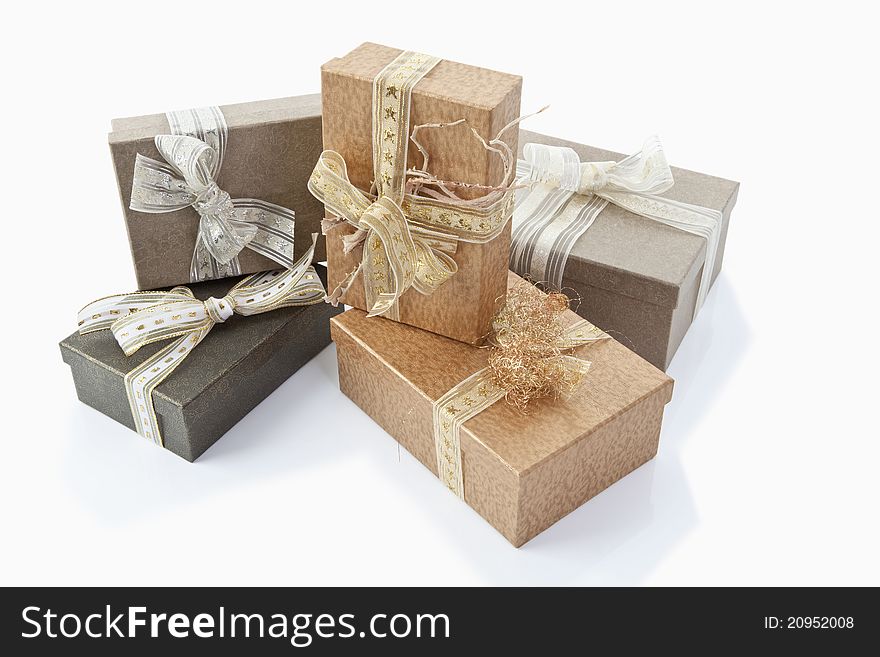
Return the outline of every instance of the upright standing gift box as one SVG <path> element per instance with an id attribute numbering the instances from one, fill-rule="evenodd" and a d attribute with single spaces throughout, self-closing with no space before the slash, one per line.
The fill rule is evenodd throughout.
<path id="1" fill-rule="evenodd" d="M 407 98 L 395 76 L 374 98 L 374 81 L 403 51 L 367 42 L 345 56 L 328 62 L 322 66 L 323 147 L 342 156 L 350 182 L 365 194 L 388 172 L 375 173 L 377 166 L 397 166 L 399 171 L 423 165 L 423 159 L 410 137 L 414 126 L 467 120 L 467 125 L 421 131 L 418 138 L 430 156 L 430 172 L 442 180 L 483 185 L 499 185 L 504 179 L 504 164 L 497 154 L 489 152 L 469 130 L 468 125 L 489 141 L 520 115 L 521 77 L 440 59 L 412 88 L 410 105 L 386 107 L 378 103 Z M 400 299 L 398 321 L 472 344 L 488 332 L 495 300 L 505 292 L 510 230 L 508 221 L 497 236 L 484 244 L 460 240 L 451 255 L 458 271 L 429 295 L 409 288 Z M 363 246 L 370 247 L 370 241 L 347 252 L 344 240 L 356 232 L 353 226 L 346 223 L 326 232 L 329 275 L 328 290 L 338 287 L 363 259 Z M 423 225 L 439 233 L 479 229 L 478 223 L 443 209 L 417 217 L 408 212 L 407 221 L 419 218 Z M 347 304 L 368 311 L 362 273 L 357 276 L 341 300 Z M 515 157 L 517 132 L 515 127 L 502 135 Z M 397 184 L 390 176 L 387 184 Z"/>
<path id="2" fill-rule="evenodd" d="M 139 289 L 151 289 L 290 266 L 311 244 L 310 234 L 319 232 L 324 209 L 307 191 L 307 181 L 321 150 L 321 107 L 318 94 L 113 120 L 109 140 Z M 237 206 L 234 219 L 249 222 L 260 229 L 232 263 L 219 263 L 201 253 L 199 262 L 194 262 L 194 254 L 205 220 L 195 208 L 199 203 L 208 214 L 224 192 Z M 213 169 L 215 186 L 185 180 L 205 192 L 203 200 L 175 185 L 176 173 L 161 168 L 169 164 L 158 149 L 155 138 L 160 135 L 194 135 L 211 146 L 215 154 L 202 155 Z M 133 209 L 133 184 L 138 156 L 149 158 L 142 170 L 141 199 L 136 190 Z M 215 223 L 233 217 L 231 209 L 212 224 L 205 225 L 205 232 L 216 240 Z M 316 254 L 318 260 L 324 260 L 323 241 Z M 273 251 L 284 257 L 271 259 Z M 194 276 L 192 270 L 194 266 L 202 269 Z"/>
<path id="3" fill-rule="evenodd" d="M 592 362 L 583 382 L 570 398 L 538 400 L 525 414 L 501 399 L 465 422 L 460 431 L 461 470 L 464 500 L 512 543 L 518 547 L 651 458 L 656 454 L 664 406 L 671 398 L 673 382 L 669 377 L 614 340 L 604 339 L 576 349 L 572 355 Z M 343 392 L 436 475 L 439 469 L 433 408 L 451 389 L 487 365 L 486 350 L 381 318 L 368 318 L 363 311 L 352 309 L 332 319 L 331 334 L 337 348 L 340 386 Z M 579 318 L 568 310 L 564 321 L 573 325 Z M 465 396 L 458 407 L 469 406 L 473 401 Z"/>
<path id="4" fill-rule="evenodd" d="M 737 198 L 739 183 L 700 173 L 672 167 L 671 172 L 674 183 L 661 197 L 717 213 L 719 234 L 712 272 L 703 281 L 703 271 L 709 244 L 706 238 L 637 214 L 611 202 L 601 210 L 583 234 L 567 246 L 570 250 L 556 284 L 580 297 L 578 312 L 659 368 L 666 369 L 694 318 L 701 285 L 711 286 L 721 269 L 730 216 Z M 533 143 L 573 149 L 582 163 L 620 163 L 624 155 L 521 130 L 520 135 L 520 157 L 525 144 Z M 535 279 L 542 279 L 543 265 L 527 271 L 511 261 L 511 268 Z M 554 239 L 572 229 L 570 224 L 554 231 L 552 225 L 549 231 Z M 522 211 L 518 200 L 517 213 Z"/>
<path id="5" fill-rule="evenodd" d="M 325 303 L 313 305 L 283 308 L 248 317 L 234 316 L 216 326 L 168 378 L 154 389 L 153 398 L 164 447 L 188 461 L 193 461 L 289 377 L 330 343 L 329 319 L 340 311 Z M 79 399 L 132 430 L 135 426 L 126 391 L 125 376 L 165 348 L 168 340 L 147 345 L 127 357 L 108 330 L 84 334 L 74 333 L 60 343 L 63 360 L 70 366 Z M 233 284 L 225 280 L 189 285 L 197 299 L 222 298 Z M 325 276 L 324 268 L 318 268 L 321 279 Z"/>

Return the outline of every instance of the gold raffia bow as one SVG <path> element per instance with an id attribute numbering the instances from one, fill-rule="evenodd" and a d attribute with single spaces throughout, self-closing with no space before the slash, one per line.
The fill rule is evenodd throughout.
<path id="1" fill-rule="evenodd" d="M 554 392 L 537 384 L 533 391 L 537 393 L 522 399 L 510 398 L 518 392 L 514 387 L 524 378 L 529 378 L 532 373 L 520 371 L 526 369 L 539 370 L 545 364 L 557 374 L 570 382 L 569 391 L 573 389 L 589 371 L 591 362 L 565 353 L 593 342 L 610 338 L 607 334 L 586 320 L 580 320 L 566 328 L 556 325 L 555 330 L 543 331 L 549 322 L 559 322 L 556 316 L 534 317 L 529 311 L 542 303 L 541 298 L 527 295 L 541 295 L 547 304 L 556 305 L 560 297 L 565 299 L 565 309 L 569 300 L 563 295 L 547 295 L 523 281 L 510 291 L 507 303 L 493 320 L 494 336 L 490 364 L 455 386 L 432 404 L 434 438 L 438 476 L 448 489 L 464 500 L 464 489 L 460 437 L 461 426 L 467 421 L 504 397 L 521 410 L 531 400 Z M 498 365 L 499 360 L 509 360 L 514 362 Z M 529 334 L 523 339 L 522 332 L 524 328 Z M 540 343 L 545 336 L 550 342 Z M 519 303 L 517 299 L 526 299 L 526 303 Z M 522 318 L 516 313 L 525 313 Z"/>
<path id="2" fill-rule="evenodd" d="M 449 254 L 455 253 L 458 241 L 482 243 L 495 239 L 511 216 L 514 198 L 511 189 L 496 188 L 480 200 L 466 201 L 459 199 L 440 182 L 427 173 L 427 155 L 413 134 L 412 139 L 426 158 L 422 170 L 407 171 L 406 162 L 412 88 L 441 60 L 420 53 L 404 52 L 379 73 L 373 83 L 373 161 L 375 196 L 362 192 L 350 182 L 343 156 L 331 150 L 322 152 L 309 181 L 309 191 L 324 204 L 328 212 L 338 218 L 325 221 L 325 233 L 345 221 L 357 228 L 358 232 L 344 240 L 346 252 L 363 242 L 362 262 L 327 299 L 336 304 L 358 273 L 362 273 L 369 316 L 382 315 L 394 319 L 399 317 L 398 300 L 410 288 L 428 296 L 457 272 L 457 264 Z M 497 138 L 487 143 L 480 138 L 486 148 L 501 155 L 505 165 L 505 186 L 509 185 L 515 163 L 509 160 L 506 145 Z M 418 188 L 434 185 L 440 189 L 417 194 L 407 193 L 407 174 L 414 174 L 410 186 Z M 437 124 L 423 127 L 447 127 L 455 124 Z"/>
<path id="3" fill-rule="evenodd" d="M 326 292 L 311 263 L 317 238 L 315 234 L 310 248 L 291 269 L 270 271 L 251 275 L 239 282 L 222 299 L 210 298 L 201 302 L 187 287 L 176 287 L 169 291 L 151 291 L 117 295 L 97 300 L 81 310 L 78 316 L 79 334 L 110 329 L 127 357 L 150 343 L 173 338 L 177 339 L 128 373 L 124 381 L 136 430 L 143 436 L 159 445 L 163 442 L 152 396 L 153 390 L 172 373 L 207 335 L 216 324 L 224 322 L 234 314 L 245 316 L 264 313 L 284 307 L 309 305 L 322 302 Z"/>

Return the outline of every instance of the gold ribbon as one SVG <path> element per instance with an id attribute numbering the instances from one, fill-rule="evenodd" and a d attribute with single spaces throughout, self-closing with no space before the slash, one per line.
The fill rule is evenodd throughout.
<path id="1" fill-rule="evenodd" d="M 171 374 L 208 334 L 215 324 L 224 322 L 234 314 L 248 316 L 287 307 L 321 303 L 325 295 L 323 285 L 311 264 L 317 235 L 313 235 L 312 246 L 291 269 L 264 272 L 248 276 L 237 284 L 221 299 L 212 297 L 202 302 L 187 287 L 176 287 L 168 292 L 154 291 L 117 295 L 97 300 L 81 310 L 78 318 L 79 334 L 109 329 L 127 356 L 154 342 L 173 338 L 177 339 L 125 375 L 124 382 L 136 431 L 148 439 L 162 446 L 163 442 L 152 396 L 154 389 Z"/>
<path id="2" fill-rule="evenodd" d="M 473 374 L 457 385 L 433 403 L 433 430 L 437 462 L 438 478 L 457 496 L 464 499 L 464 488 L 460 436 L 461 427 L 465 422 L 506 396 L 510 392 L 496 381 L 491 368 L 486 367 Z M 599 340 L 607 339 L 609 336 L 586 320 L 581 320 L 566 329 L 553 346 L 560 350 L 569 351 Z M 569 355 L 564 355 L 561 362 L 563 367 L 580 377 L 585 376 L 591 367 L 591 362 Z M 504 330 L 506 307 L 494 320 L 496 334 Z"/>
<path id="3" fill-rule="evenodd" d="M 362 273 L 369 316 L 381 315 L 399 320 L 398 300 L 410 288 L 428 296 L 457 272 L 457 264 L 449 254 L 455 253 L 458 241 L 481 243 L 488 242 L 499 234 L 512 213 L 514 197 L 509 190 L 486 205 L 407 194 L 407 153 L 412 88 L 441 60 L 415 52 L 403 52 L 377 75 L 373 87 L 373 123 L 372 144 L 375 195 L 362 192 L 350 182 L 343 157 L 330 149 L 322 153 L 309 180 L 308 188 L 325 206 L 328 212 L 358 228 L 358 233 L 347 240 L 347 249 L 363 242 L 362 262 L 329 297 L 334 302 L 352 282 L 358 273 Z"/>

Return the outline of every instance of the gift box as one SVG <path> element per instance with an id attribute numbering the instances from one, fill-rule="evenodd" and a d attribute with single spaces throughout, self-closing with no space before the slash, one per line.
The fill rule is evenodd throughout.
<path id="1" fill-rule="evenodd" d="M 329 319 L 341 311 L 324 302 L 313 305 L 283 308 L 247 317 L 235 316 L 215 326 L 173 373 L 155 388 L 152 395 L 164 447 L 188 461 L 193 461 L 288 378 L 330 343 Z M 70 366 L 79 400 L 131 429 L 135 427 L 125 383 L 125 376 L 166 347 L 167 340 L 146 345 L 128 357 L 109 331 L 99 331 L 85 334 L 74 333 L 60 343 L 62 358 Z M 222 298 L 231 288 L 230 281 L 209 281 L 188 286 L 197 299 Z M 326 271 L 318 266 L 318 275 L 325 280 Z"/>
<path id="2" fill-rule="evenodd" d="M 342 156 L 351 185 L 368 194 L 377 179 L 381 184 L 387 171 L 376 172 L 380 166 L 404 166 L 396 158 L 405 156 L 408 169 L 424 163 L 415 141 L 406 139 L 418 125 L 464 120 L 468 123 L 420 131 L 418 140 L 430 155 L 430 172 L 442 180 L 495 186 L 503 182 L 505 165 L 500 157 L 485 148 L 468 128 L 472 128 L 488 141 L 519 116 L 521 77 L 444 60 L 438 62 L 412 87 L 410 103 L 387 107 L 372 103 L 408 98 L 396 76 L 374 95 L 376 77 L 403 54 L 401 50 L 366 42 L 345 56 L 330 61 L 322 66 L 323 147 Z M 395 320 L 472 344 L 485 334 L 490 324 L 493 302 L 505 292 L 510 223 L 501 212 L 471 220 L 452 209 L 416 207 L 410 202 L 404 209 L 408 223 L 417 218 L 421 226 L 439 233 L 469 233 L 451 248 L 457 271 L 428 295 L 411 288 L 401 296 Z M 347 276 L 359 266 L 370 240 L 346 253 L 345 242 L 357 230 L 346 223 L 326 232 L 330 291 L 345 283 Z M 340 300 L 351 306 L 369 311 L 362 274 L 355 278 Z M 501 136 L 515 158 L 517 131 L 515 127 Z M 494 238 L 482 244 L 467 240 L 484 236 L 482 224 L 487 231 L 500 231 Z M 473 188 L 456 188 L 464 198 L 481 195 Z M 387 122 L 373 126 L 376 114 Z M 425 65 L 419 60 L 406 72 Z M 509 217 L 513 196 L 505 210 Z M 387 158 L 374 163 L 374 156 Z"/>
<path id="3" fill-rule="evenodd" d="M 593 219 L 586 231 L 567 245 L 567 260 L 559 259 L 552 248 L 542 247 L 539 232 L 530 236 L 534 253 L 529 265 L 517 260 L 515 243 L 511 259 L 511 269 L 537 280 L 559 277 L 553 284 L 580 298 L 578 312 L 659 368 L 666 369 L 694 318 L 702 299 L 721 269 L 730 216 L 737 198 L 739 183 L 671 166 L 671 186 L 658 197 L 697 207 L 698 221 L 715 213 L 718 235 L 713 257 L 710 245 L 712 239 L 633 212 L 627 206 L 638 211 L 640 206 L 628 202 L 627 195 L 613 189 L 608 196 L 613 199 Z M 522 130 L 519 139 L 521 159 L 527 143 L 572 148 L 582 162 L 614 164 L 624 159 L 624 155 Z M 586 210 L 561 228 L 551 226 L 542 234 L 563 243 L 567 232 L 590 211 L 588 202 Z M 629 161 L 647 171 L 656 160 L 658 146 L 642 160 L 632 155 Z M 671 217 L 682 205 L 667 206 L 648 206 L 648 212 Z M 703 271 L 707 258 L 714 261 L 705 277 Z M 518 199 L 516 213 L 524 212 L 523 206 Z M 657 167 L 667 166 L 664 157 Z M 635 200 L 640 203 L 645 198 L 635 195 Z M 554 274 L 544 273 L 555 266 Z"/>
<path id="4" fill-rule="evenodd" d="M 109 140 L 139 289 L 150 289 L 287 267 L 308 249 L 312 232 L 319 232 L 324 208 L 307 191 L 307 180 L 321 151 L 321 96 L 317 94 L 113 120 Z M 176 172 L 158 148 L 156 137 L 162 135 L 193 137 L 209 146 L 212 151 L 200 154 L 214 184 L 201 178 L 203 171 Z M 238 257 L 221 263 L 204 247 L 196 254 L 203 232 L 208 240 L 232 239 Z M 163 137 L 167 151 L 178 157 L 183 150 L 180 144 Z M 238 243 L 229 230 L 246 234 Z M 322 243 L 317 253 L 318 260 L 325 260 Z M 136 173 L 140 184 L 133 185 Z"/>
<path id="5" fill-rule="evenodd" d="M 537 400 L 524 412 L 501 399 L 464 422 L 460 430 L 460 496 L 516 547 L 521 545 L 656 455 L 664 407 L 671 397 L 673 382 L 668 376 L 613 339 L 602 339 L 573 350 L 572 355 L 591 363 L 582 383 L 569 397 Z M 435 475 L 452 464 L 437 438 L 436 429 L 446 421 L 441 413 L 469 407 L 483 393 L 482 386 L 446 406 L 450 391 L 487 365 L 487 350 L 380 318 L 368 318 L 362 310 L 352 309 L 331 320 L 331 333 L 337 349 L 340 389 Z M 574 325 L 580 318 L 567 309 L 563 321 Z M 511 285 L 519 280 L 511 274 Z"/>

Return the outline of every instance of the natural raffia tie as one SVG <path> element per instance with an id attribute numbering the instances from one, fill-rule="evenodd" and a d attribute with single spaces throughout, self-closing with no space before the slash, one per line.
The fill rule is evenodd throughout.
<path id="1" fill-rule="evenodd" d="M 187 287 L 177 287 L 167 292 L 139 292 L 117 295 L 97 300 L 81 310 L 78 317 L 80 335 L 109 328 L 127 357 L 149 343 L 173 338 L 177 339 L 128 373 L 124 381 L 136 431 L 157 444 L 163 444 L 152 396 L 154 389 L 171 374 L 208 334 L 215 324 L 224 322 L 234 314 L 246 316 L 267 312 L 284 307 L 309 305 L 322 302 L 326 291 L 311 264 L 315 245 L 316 234 L 310 249 L 291 269 L 265 272 L 252 275 L 239 282 L 222 298 L 196 299 Z"/>
<path id="2" fill-rule="evenodd" d="M 523 147 L 524 160 L 517 162 L 517 183 L 523 186 L 518 192 L 514 211 L 510 268 L 519 274 L 561 289 L 567 259 L 578 238 L 586 232 L 609 202 L 638 215 L 702 237 L 708 242 L 694 315 L 701 308 L 709 289 L 721 232 L 722 214 L 718 211 L 657 196 L 673 187 L 673 177 L 658 138 L 654 136 L 645 142 L 642 151 L 617 162 L 581 162 L 574 149 L 530 143 Z"/>
<path id="3" fill-rule="evenodd" d="M 540 397 L 572 391 L 589 371 L 591 362 L 563 353 L 610 337 L 585 319 L 565 328 L 556 324 L 563 309 L 568 309 L 568 298 L 561 294 L 547 295 L 528 283 L 523 282 L 510 290 L 507 303 L 493 321 L 494 331 L 488 366 L 471 375 L 433 403 L 433 427 L 438 476 L 453 493 L 464 500 L 464 487 L 460 435 L 462 424 L 503 398 L 521 409 L 525 409 L 529 402 Z M 545 304 L 549 310 L 535 317 L 534 309 Z M 564 306 L 559 305 L 559 299 L 564 299 Z"/>
<path id="4" fill-rule="evenodd" d="M 166 113 L 173 134 L 155 136 L 155 144 L 164 162 L 137 154 L 136 158 L 130 207 L 134 210 L 147 213 L 165 213 L 192 206 L 200 217 L 198 233 L 190 271 L 190 282 L 234 276 L 242 273 L 237 255 L 246 247 L 273 260 L 286 269 L 293 267 L 295 214 L 293 210 L 257 199 L 247 198 L 233 199 L 216 185 L 215 179 L 221 168 L 228 139 L 225 119 L 219 107 L 211 107 Z"/>
<path id="5" fill-rule="evenodd" d="M 344 221 L 358 228 L 358 232 L 344 239 L 346 252 L 363 243 L 362 262 L 327 299 L 336 304 L 358 274 L 362 272 L 368 315 L 399 319 L 399 298 L 410 288 L 428 296 L 457 272 L 457 265 L 449 254 L 455 252 L 459 241 L 483 243 L 495 238 L 502 230 L 513 209 L 513 191 L 495 188 L 481 200 L 462 201 L 424 170 L 407 171 L 407 152 L 410 135 L 411 89 L 441 60 L 422 54 L 405 51 L 382 70 L 374 80 L 372 114 L 372 149 L 375 196 L 359 190 L 349 181 L 344 157 L 332 150 L 323 152 L 309 181 L 309 190 L 337 219 L 325 220 L 325 233 Z M 507 174 L 503 184 L 508 185 L 514 168 L 496 139 L 483 146 L 502 156 Z M 407 193 L 409 174 L 414 174 L 417 188 L 437 185 L 440 189 L 418 195 Z M 457 123 L 421 127 L 448 127 Z M 425 152 L 415 140 L 415 130 L 413 140 L 426 157 Z M 427 156 L 423 168 L 427 170 Z"/>

